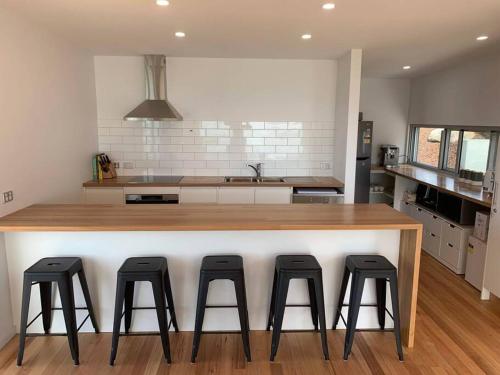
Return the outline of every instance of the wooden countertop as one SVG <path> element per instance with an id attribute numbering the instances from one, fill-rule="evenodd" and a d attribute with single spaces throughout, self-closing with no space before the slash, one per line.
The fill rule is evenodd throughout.
<path id="1" fill-rule="evenodd" d="M 444 173 L 430 170 L 411 165 L 404 164 L 397 167 L 386 168 L 386 171 L 436 188 L 440 190 L 487 207 L 491 207 L 492 201 L 491 196 L 483 192 L 481 187 L 472 187 L 463 183 L 459 182 L 457 178 Z"/>
<path id="2" fill-rule="evenodd" d="M 195 231 L 230 230 L 372 230 L 395 229 L 421 229 L 422 225 L 408 216 L 382 204 L 318 205 L 308 204 L 298 205 L 180 205 L 158 206 L 80 205 L 34 205 L 0 218 L 0 232 L 28 231 Z"/>
<path id="3" fill-rule="evenodd" d="M 197 186 L 209 186 L 213 187 L 226 186 L 267 186 L 302 187 L 343 188 L 344 184 L 340 181 L 332 177 L 317 177 L 313 176 L 307 177 L 283 177 L 284 181 L 280 182 L 252 183 L 228 183 L 224 181 L 224 177 L 220 176 L 185 176 L 177 183 L 135 183 L 130 181 L 136 176 L 118 176 L 120 177 L 100 181 L 92 180 L 83 183 L 83 187 L 141 187 L 186 186 L 196 187 Z"/>

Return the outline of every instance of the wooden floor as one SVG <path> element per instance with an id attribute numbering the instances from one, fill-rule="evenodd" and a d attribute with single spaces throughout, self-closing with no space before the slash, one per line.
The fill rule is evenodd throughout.
<path id="1" fill-rule="evenodd" d="M 398 362 L 395 350 L 393 335 L 389 333 L 365 332 L 357 334 L 350 361 L 342 361 L 344 331 L 329 332 L 330 361 L 322 360 L 319 336 L 314 333 L 288 333 L 283 335 L 278 355 L 274 364 L 268 361 L 270 349 L 270 334 L 262 331 L 252 332 L 251 339 L 253 362 L 248 364 L 244 362 L 240 336 L 233 334 L 212 334 L 203 336 L 197 364 L 189 364 L 192 333 L 171 334 L 171 342 L 174 364 L 168 365 L 163 361 L 159 337 L 127 337 L 121 339 L 116 365 L 112 368 L 108 366 L 110 334 L 80 334 L 80 367 L 73 367 L 65 337 L 40 337 L 28 340 L 23 368 L 16 368 L 17 338 L 13 339 L 0 353 L 0 374 L 92 374 L 237 374 L 281 375 L 295 374 L 500 374 L 500 300 L 496 298 L 485 302 L 479 301 L 479 293 L 460 277 L 453 274 L 424 253 L 422 259 L 415 349 L 405 351 L 405 362 Z"/>

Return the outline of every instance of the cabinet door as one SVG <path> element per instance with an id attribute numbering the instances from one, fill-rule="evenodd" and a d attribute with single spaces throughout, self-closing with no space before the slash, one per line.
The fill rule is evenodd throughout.
<path id="1" fill-rule="evenodd" d="M 255 204 L 287 204 L 291 203 L 291 198 L 292 192 L 291 188 L 287 187 L 257 187 L 255 190 Z"/>
<path id="2" fill-rule="evenodd" d="M 443 239 L 441 242 L 439 257 L 442 262 L 449 267 L 455 272 L 460 274 L 461 273 L 465 273 L 460 268 L 460 259 L 461 261 L 460 253 L 460 249 L 455 246 L 451 243 Z"/>
<path id="3" fill-rule="evenodd" d="M 431 231 L 426 231 L 428 235 L 427 242 L 427 247 L 426 251 L 430 254 L 436 258 L 439 258 L 440 254 L 441 238 L 436 234 Z"/>
<path id="4" fill-rule="evenodd" d="M 251 187 L 220 187 L 218 190 L 218 203 L 223 204 L 254 204 L 255 200 L 255 188 Z"/>
<path id="5" fill-rule="evenodd" d="M 400 211 L 410 216 L 411 216 L 411 203 L 405 201 L 401 201 L 400 206 Z"/>
<path id="6" fill-rule="evenodd" d="M 123 188 L 85 188 L 84 195 L 86 204 L 124 204 L 124 193 Z"/>
<path id="7" fill-rule="evenodd" d="M 217 187 L 182 187 L 180 191 L 180 204 L 199 203 L 217 203 Z"/>

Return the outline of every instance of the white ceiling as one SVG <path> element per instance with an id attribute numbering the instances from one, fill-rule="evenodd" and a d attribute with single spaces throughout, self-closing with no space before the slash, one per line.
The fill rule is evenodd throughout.
<path id="1" fill-rule="evenodd" d="M 88 48 L 96 55 L 136 55 L 148 53 L 162 53 L 168 56 L 191 57 L 220 57 L 329 59 L 338 57 L 351 47 L 364 49 L 363 75 L 373 77 L 414 76 L 445 65 L 465 55 L 488 50 L 500 41 L 500 0 L 336 0 L 336 10 L 324 11 L 320 0 L 172 0 L 169 7 L 158 7 L 153 0 L 0 0 L 0 4 L 19 12 Z M 481 34 L 489 34 L 489 40 L 479 43 L 474 38 Z M 187 38 L 177 39 L 172 34 L 179 30 L 186 32 Z M 311 33 L 314 37 L 306 42 L 299 37 L 304 33 Z M 402 71 L 402 65 L 412 65 L 411 71 Z"/>

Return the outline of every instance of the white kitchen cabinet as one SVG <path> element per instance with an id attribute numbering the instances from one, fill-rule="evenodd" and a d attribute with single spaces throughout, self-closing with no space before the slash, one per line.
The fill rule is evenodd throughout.
<path id="1" fill-rule="evenodd" d="M 468 238 L 472 231 L 472 227 L 462 226 L 457 225 L 439 216 L 435 213 L 417 205 L 413 202 L 404 202 L 402 201 L 400 205 L 402 211 L 423 224 L 424 228 L 422 242 L 422 247 L 426 252 L 434 257 L 453 271 L 458 274 L 463 274 L 465 270 L 466 254 L 468 242 Z"/>
<path id="2" fill-rule="evenodd" d="M 124 188 L 84 188 L 84 200 L 85 204 L 125 204 L 124 193 Z"/>
<path id="3" fill-rule="evenodd" d="M 155 186 L 153 187 L 125 187 L 124 190 L 125 195 L 130 194 L 179 194 L 180 190 L 180 187 L 176 186 Z"/>
<path id="4" fill-rule="evenodd" d="M 255 187 L 219 187 L 218 192 L 218 204 L 255 204 Z"/>
<path id="5" fill-rule="evenodd" d="M 180 204 L 197 204 L 210 203 L 214 204 L 217 203 L 217 195 L 218 191 L 217 187 L 181 187 L 180 192 Z"/>
<path id="6" fill-rule="evenodd" d="M 288 187 L 256 187 L 255 190 L 255 204 L 290 204 L 292 195 L 292 188 Z"/>

